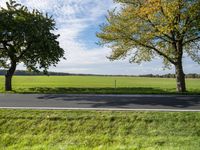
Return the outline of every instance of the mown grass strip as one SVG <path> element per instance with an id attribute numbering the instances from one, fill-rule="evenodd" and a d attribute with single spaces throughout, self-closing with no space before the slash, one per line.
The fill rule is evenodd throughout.
<path id="1" fill-rule="evenodd" d="M 165 78 L 157 78 L 135 77 L 118 77 L 106 76 L 108 77 L 100 76 L 43 76 L 14 76 L 13 81 L 13 93 L 35 93 L 64 94 L 62 93 L 69 94 L 176 94 L 176 83 L 175 79 Z M 184 94 L 200 94 L 200 79 L 186 79 L 188 92 Z M 4 77 L 0 75 L 0 92 L 4 92 Z M 116 82 L 116 89 L 115 86 L 115 80 Z"/>

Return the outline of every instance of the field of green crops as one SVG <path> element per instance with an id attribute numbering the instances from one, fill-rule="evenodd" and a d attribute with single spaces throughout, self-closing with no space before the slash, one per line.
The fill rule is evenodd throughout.
<path id="1" fill-rule="evenodd" d="M 19 93 L 95 93 L 108 94 L 112 93 L 125 94 L 152 93 L 172 93 L 176 92 L 176 83 L 175 79 L 165 78 L 157 78 L 135 77 L 115 77 L 107 76 L 109 77 L 101 76 L 13 76 L 13 88 L 14 92 Z M 188 92 L 196 94 L 200 93 L 200 79 L 186 79 L 187 86 Z M 0 92 L 4 92 L 4 76 L 0 76 Z M 116 82 L 116 88 L 115 88 L 115 80 Z"/>

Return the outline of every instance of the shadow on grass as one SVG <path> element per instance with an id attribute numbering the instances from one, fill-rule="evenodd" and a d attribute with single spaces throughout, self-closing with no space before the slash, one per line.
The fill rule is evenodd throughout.
<path id="1" fill-rule="evenodd" d="M 175 90 L 176 89 L 169 89 L 165 90 L 157 88 L 140 87 L 136 87 L 116 88 L 70 88 L 58 87 L 54 88 L 44 87 L 36 87 L 32 88 L 24 89 L 19 89 L 13 92 L 15 93 L 32 94 L 30 93 L 48 94 L 167 94 L 172 94 L 176 93 Z"/>

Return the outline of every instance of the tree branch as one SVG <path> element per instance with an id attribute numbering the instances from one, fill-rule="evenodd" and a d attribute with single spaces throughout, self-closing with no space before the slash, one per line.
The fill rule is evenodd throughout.
<path id="1" fill-rule="evenodd" d="M 3 44 L 4 49 L 8 51 L 7 44 L 4 40 L 2 44 Z"/>
<path id="2" fill-rule="evenodd" d="M 191 42 L 193 42 L 197 40 L 200 40 L 200 37 L 197 37 L 190 39 L 184 42 L 183 45 L 185 45 Z"/>
<path id="3" fill-rule="evenodd" d="M 170 40 L 171 40 L 171 41 L 166 40 L 168 41 L 166 42 L 168 42 L 172 43 L 170 42 L 173 41 L 172 37 L 168 36 L 170 35 L 165 34 L 162 32 L 160 32 L 160 31 L 153 22 L 149 19 L 148 15 L 145 17 L 148 19 L 143 18 L 139 16 L 139 18 L 143 20 L 143 21 L 147 21 L 149 24 L 150 22 L 150 24 L 155 30 L 156 31 L 161 33 Z"/>
<path id="4" fill-rule="evenodd" d="M 158 50 L 158 49 L 154 47 L 140 42 L 132 38 L 129 39 L 135 42 L 139 45 L 153 50 L 159 54 L 159 55 L 164 57 L 173 64 L 177 63 L 176 62 L 172 60 L 172 59 L 162 52 Z"/>
<path id="5" fill-rule="evenodd" d="M 21 52 L 21 53 L 17 58 L 18 62 L 20 60 L 30 47 L 31 47 L 32 43 L 29 43 L 26 49 Z"/>

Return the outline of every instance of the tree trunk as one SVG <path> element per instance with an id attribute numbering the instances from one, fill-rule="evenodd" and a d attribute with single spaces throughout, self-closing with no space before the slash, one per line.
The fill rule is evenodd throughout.
<path id="1" fill-rule="evenodd" d="M 7 72 L 5 76 L 5 90 L 8 91 L 12 91 L 12 77 L 15 71 L 16 67 L 16 62 L 12 62 L 11 65 L 11 66 Z"/>
<path id="2" fill-rule="evenodd" d="M 5 90 L 8 91 L 12 91 L 12 76 L 7 76 L 6 74 L 5 79 Z"/>
<path id="3" fill-rule="evenodd" d="M 186 92 L 185 78 L 185 74 L 184 74 L 182 65 L 182 61 L 181 60 L 175 65 L 176 75 L 177 88 L 177 92 Z"/>

